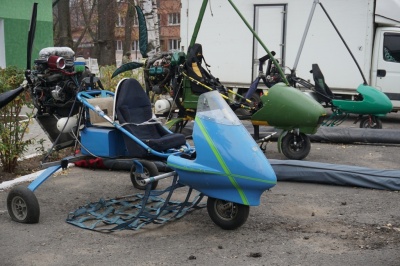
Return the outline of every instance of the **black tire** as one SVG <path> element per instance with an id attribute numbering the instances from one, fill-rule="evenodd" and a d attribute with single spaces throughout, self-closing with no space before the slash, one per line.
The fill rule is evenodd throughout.
<path id="1" fill-rule="evenodd" d="M 40 209 L 38 201 L 36 197 L 32 191 L 25 187 L 20 186 L 12 189 L 9 193 L 7 199 L 7 206 L 8 212 L 13 221 L 30 224 L 38 223 L 40 215 Z"/>
<path id="2" fill-rule="evenodd" d="M 371 116 L 371 120 L 369 116 L 365 116 L 367 117 L 363 117 L 360 122 L 360 128 L 365 128 L 378 129 L 382 129 L 382 122 L 379 118 L 375 116 Z"/>
<path id="3" fill-rule="evenodd" d="M 145 178 L 151 177 L 159 175 L 159 173 L 157 167 L 154 162 L 143 160 L 138 161 L 143 165 Z M 130 171 L 130 175 L 131 181 L 134 187 L 140 190 L 144 190 L 146 189 L 146 185 L 142 185 L 139 181 L 143 179 L 143 177 L 141 177 L 139 173 L 135 173 L 136 168 L 134 164 L 133 164 Z M 152 190 L 156 189 L 157 185 L 158 185 L 158 181 L 156 181 L 151 183 L 151 188 Z"/>
<path id="4" fill-rule="evenodd" d="M 207 210 L 210 217 L 213 222 L 220 227 L 225 230 L 233 230 L 239 227 L 245 223 L 249 215 L 249 211 L 250 207 L 248 205 L 244 205 L 223 200 L 210 197 L 208 197 L 207 204 Z"/>
<path id="5" fill-rule="evenodd" d="M 311 143 L 309 138 L 306 134 L 302 133 L 301 132 L 298 136 L 294 133 L 288 132 L 282 139 L 281 148 L 282 152 L 288 159 L 297 160 L 301 160 L 308 156 L 309 153 L 311 149 Z"/>

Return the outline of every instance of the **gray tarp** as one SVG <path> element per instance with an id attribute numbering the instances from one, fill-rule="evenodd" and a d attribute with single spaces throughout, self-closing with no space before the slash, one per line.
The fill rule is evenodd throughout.
<path id="1" fill-rule="evenodd" d="M 304 182 L 324 184 L 361 187 L 373 189 L 392 190 L 400 190 L 400 170 L 391 170 L 373 169 L 369 168 L 345 165 L 322 163 L 305 161 L 287 160 L 280 160 L 268 159 L 277 176 L 278 181 L 287 181 Z"/>
<path id="2" fill-rule="evenodd" d="M 400 170 L 390 170 L 374 169 L 354 166 L 304 161 L 268 159 L 276 174 L 278 181 L 287 181 L 300 182 L 315 183 L 333 185 L 350 186 L 374 189 L 391 190 L 400 190 Z M 103 162 L 106 167 L 113 170 L 124 170 L 129 171 L 132 165 L 132 160 L 104 159 Z M 160 172 L 171 171 L 164 162 L 159 161 L 155 161 L 157 167 Z"/>
<path id="3" fill-rule="evenodd" d="M 386 144 L 400 144 L 400 130 L 396 129 L 380 129 L 358 128 L 336 127 L 329 127 L 321 126 L 315 134 L 309 134 L 310 141 L 315 142 L 340 143 L 370 143 L 379 144 L 377 143 Z M 260 127 L 260 136 L 262 137 L 268 134 L 267 132 L 279 132 L 273 136 L 272 136 L 271 140 L 277 140 L 281 132 L 281 129 L 275 129 L 272 127 Z M 251 126 L 247 125 L 248 132 L 252 132 Z"/>
<path id="4" fill-rule="evenodd" d="M 378 129 L 358 128 L 336 127 L 320 127 L 317 132 L 317 133 L 313 135 L 309 135 L 311 141 L 316 142 L 348 143 L 371 143 L 400 144 L 400 130 L 396 129 Z"/>

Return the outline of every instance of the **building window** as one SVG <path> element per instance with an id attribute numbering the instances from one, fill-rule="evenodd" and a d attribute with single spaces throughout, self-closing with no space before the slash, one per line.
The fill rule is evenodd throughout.
<path id="1" fill-rule="evenodd" d="M 176 39 L 170 39 L 169 41 L 169 45 L 168 49 L 171 50 L 179 50 L 180 42 L 180 40 Z"/>
<path id="2" fill-rule="evenodd" d="M 180 13 L 170 13 L 172 14 L 168 14 L 168 25 L 179 25 L 180 23 Z"/>
<path id="3" fill-rule="evenodd" d="M 121 40 L 117 40 L 116 43 L 116 50 L 121 51 L 123 50 L 123 42 Z"/>
<path id="4" fill-rule="evenodd" d="M 132 45 L 131 50 L 136 51 L 140 50 L 139 49 L 139 41 L 138 40 L 134 40 L 132 43 Z"/>
<path id="5" fill-rule="evenodd" d="M 125 19 L 119 12 L 118 14 L 118 18 L 116 24 L 117 27 L 124 27 L 125 25 Z"/>

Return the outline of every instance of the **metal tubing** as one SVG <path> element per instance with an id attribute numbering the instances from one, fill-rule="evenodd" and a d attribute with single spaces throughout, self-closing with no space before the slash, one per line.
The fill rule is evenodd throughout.
<path id="1" fill-rule="evenodd" d="M 197 37 L 205 12 L 206 6 L 207 8 L 208 0 L 203 0 L 203 1 L 199 14 L 194 30 L 189 47 L 191 47 L 195 44 Z"/>
<path id="2" fill-rule="evenodd" d="M 147 178 L 146 178 L 140 181 L 142 184 L 143 185 L 147 185 L 149 183 L 153 182 L 170 177 L 175 175 L 177 173 L 174 171 L 166 173 L 156 176 Z"/>
<path id="3" fill-rule="evenodd" d="M 316 6 L 319 2 L 319 0 L 314 0 L 308 19 L 305 30 L 303 34 L 299 49 L 296 57 L 294 65 L 292 69 L 292 73 L 294 73 L 297 67 L 300 57 L 308 32 L 313 16 Z"/>
<path id="4" fill-rule="evenodd" d="M 358 69 L 363 79 L 364 83 L 364 85 L 368 85 L 368 84 L 364 75 L 357 61 L 347 44 L 342 36 L 331 18 L 326 10 L 322 4 L 321 2 L 320 5 L 327 17 L 331 23 L 335 30 L 338 34 L 343 43 L 350 54 Z"/>
<path id="5" fill-rule="evenodd" d="M 45 181 L 54 173 L 62 167 L 61 164 L 59 165 L 53 166 L 48 168 L 45 170 L 32 182 L 30 184 L 28 187 L 29 190 L 34 191 Z"/>
<path id="6" fill-rule="evenodd" d="M 258 35 L 246 20 L 239 10 L 238 9 L 231 0 L 228 0 L 229 2 L 237 13 L 248 28 L 252 33 L 253 35 L 264 49 L 270 57 L 274 64 L 277 68 L 285 84 L 289 86 L 289 83 L 284 73 L 283 72 L 282 68 L 281 68 L 276 60 L 268 49 L 259 37 Z"/>

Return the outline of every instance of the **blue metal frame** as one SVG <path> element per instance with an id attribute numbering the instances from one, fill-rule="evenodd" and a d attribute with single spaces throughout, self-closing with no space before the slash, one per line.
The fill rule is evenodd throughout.
<path id="1" fill-rule="evenodd" d="M 34 191 L 43 183 L 52 175 L 62 167 L 61 164 L 60 165 L 52 166 L 46 169 L 33 181 L 32 181 L 28 187 L 29 190 Z"/>

